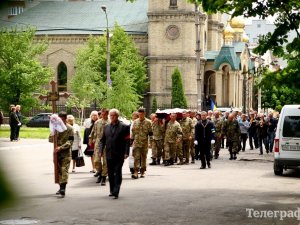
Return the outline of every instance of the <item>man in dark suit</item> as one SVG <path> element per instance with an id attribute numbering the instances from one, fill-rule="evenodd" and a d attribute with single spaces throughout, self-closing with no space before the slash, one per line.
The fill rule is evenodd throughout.
<path id="1" fill-rule="evenodd" d="M 200 169 L 205 169 L 207 164 L 208 168 L 211 168 L 211 164 L 210 162 L 211 156 L 210 152 L 211 148 L 211 144 L 215 144 L 215 128 L 212 122 L 208 120 L 207 119 L 207 113 L 205 112 L 201 112 L 201 120 L 197 122 L 197 123 L 195 127 L 195 142 L 196 147 L 200 153 L 201 166 Z"/>
<path id="2" fill-rule="evenodd" d="M 103 155 L 103 151 L 106 151 L 107 164 L 110 187 L 110 192 L 109 196 L 115 198 L 113 199 L 118 199 L 120 188 L 122 181 L 122 168 L 124 161 L 129 155 L 130 139 L 130 127 L 118 119 L 119 115 L 119 111 L 116 109 L 111 109 L 109 113 L 110 123 L 105 126 L 103 135 L 100 141 L 100 157 L 104 156 Z"/>

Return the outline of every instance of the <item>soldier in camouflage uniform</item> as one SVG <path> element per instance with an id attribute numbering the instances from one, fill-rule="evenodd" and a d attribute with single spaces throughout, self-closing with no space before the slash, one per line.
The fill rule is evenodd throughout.
<path id="1" fill-rule="evenodd" d="M 221 147 L 222 137 L 222 133 L 223 121 L 221 117 L 220 118 L 220 113 L 219 111 L 215 111 L 215 113 L 213 121 L 215 128 L 215 136 L 214 153 L 214 158 L 217 159 L 218 159 L 219 155 L 219 152 Z"/>
<path id="2" fill-rule="evenodd" d="M 100 113 L 101 113 L 101 119 L 97 120 L 94 125 L 91 132 L 89 137 L 91 142 L 94 143 L 94 156 L 93 154 L 95 169 L 96 167 L 97 173 L 93 176 L 98 177 L 96 183 L 101 183 L 101 187 L 106 185 L 107 170 L 106 153 L 104 150 L 102 158 L 99 155 L 100 139 L 102 138 L 105 125 L 109 123 L 108 119 L 108 115 L 109 111 L 108 109 L 103 108 Z"/>
<path id="3" fill-rule="evenodd" d="M 232 114 L 231 113 L 228 117 L 228 120 L 225 121 L 223 127 L 223 134 L 225 134 L 228 142 L 228 146 L 230 155 L 230 160 L 235 160 L 237 159 L 236 154 L 237 154 L 239 150 L 239 146 L 240 128 L 238 122 L 234 119 L 234 115 Z"/>
<path id="4" fill-rule="evenodd" d="M 193 128 L 193 123 L 192 119 L 188 117 L 188 115 L 187 111 L 183 111 L 182 117 L 183 116 L 182 120 L 180 121 L 180 125 L 182 129 L 182 148 L 183 158 L 185 158 L 185 162 L 183 162 L 187 164 L 189 163 L 190 149 L 190 142 L 192 139 L 192 131 L 194 127 Z M 183 164 L 182 159 L 181 159 L 179 164 Z"/>
<path id="5" fill-rule="evenodd" d="M 195 146 L 194 142 L 195 138 L 194 140 L 195 132 L 195 127 L 198 121 L 197 122 L 196 116 L 195 118 L 196 113 L 197 112 L 194 111 L 190 112 L 190 117 L 192 120 L 193 129 L 192 130 L 192 138 L 190 142 L 190 152 L 192 160 L 192 161 L 190 162 L 194 164 L 195 162 Z"/>
<path id="6" fill-rule="evenodd" d="M 165 159 L 165 166 L 173 165 L 176 151 L 176 145 L 181 141 L 182 135 L 182 130 L 180 124 L 176 121 L 176 117 L 177 117 L 176 113 L 172 113 L 170 116 L 170 120 L 167 125 L 165 135 L 164 143 Z"/>
<path id="7" fill-rule="evenodd" d="M 151 124 L 152 128 L 153 136 L 151 143 L 152 149 L 152 158 L 153 162 L 148 165 L 158 165 L 160 164 L 160 160 L 163 155 L 164 140 L 165 126 L 165 121 L 160 119 L 158 119 L 156 114 L 152 114 L 151 117 Z"/>
<path id="8" fill-rule="evenodd" d="M 62 132 L 58 132 L 57 137 L 57 146 L 55 149 L 56 154 L 57 152 L 58 163 L 58 167 L 59 183 L 60 187 L 59 191 L 57 191 L 56 195 L 61 195 L 61 197 L 64 197 L 65 195 L 66 186 L 68 182 L 70 162 L 71 162 L 71 149 L 73 142 L 74 138 L 74 134 L 72 126 L 66 123 L 67 116 L 67 112 L 61 112 L 60 111 L 59 116 L 65 124 L 67 128 L 68 129 Z M 53 138 L 54 137 L 50 136 L 50 142 L 53 142 Z"/>
<path id="9" fill-rule="evenodd" d="M 140 166 L 141 165 L 140 173 L 142 178 L 145 176 L 146 167 L 146 163 L 148 150 L 148 138 L 152 136 L 152 131 L 151 122 L 150 120 L 145 118 L 145 109 L 141 108 L 138 110 L 139 116 L 140 117 L 133 122 L 132 131 L 133 146 L 134 168 L 134 173 L 131 178 L 137 179 Z"/>

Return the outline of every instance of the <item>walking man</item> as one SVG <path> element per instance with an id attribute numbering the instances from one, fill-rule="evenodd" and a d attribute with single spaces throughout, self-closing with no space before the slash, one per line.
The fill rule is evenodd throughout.
<path id="1" fill-rule="evenodd" d="M 226 138 L 228 142 L 228 147 L 230 155 L 230 160 L 235 160 L 237 159 L 236 154 L 238 153 L 239 149 L 239 148 L 240 128 L 238 123 L 237 120 L 233 119 L 235 118 L 234 114 L 230 114 L 228 117 L 228 120 L 224 122 L 223 131 L 223 132 L 226 136 Z"/>
<path id="2" fill-rule="evenodd" d="M 195 129 L 195 144 L 197 149 L 198 147 L 200 154 L 201 165 L 200 169 L 205 169 L 207 164 L 208 168 L 211 168 L 211 162 L 210 164 L 211 157 L 210 153 L 211 149 L 211 144 L 214 143 L 215 133 L 215 129 L 213 124 L 211 121 L 207 120 L 207 113 L 202 111 L 201 116 L 201 120 L 196 124 Z"/>
<path id="3" fill-rule="evenodd" d="M 215 128 L 215 142 L 216 142 L 214 146 L 214 158 L 217 159 L 218 159 L 221 146 L 222 140 L 222 133 L 223 121 L 221 117 L 220 118 L 220 113 L 219 111 L 215 111 L 215 113 L 213 121 Z"/>
<path id="4" fill-rule="evenodd" d="M 100 141 L 100 157 L 103 157 L 105 150 L 106 152 L 106 156 L 108 171 L 109 180 L 110 188 L 110 192 L 109 196 L 115 198 L 113 199 L 118 199 L 121 185 L 122 181 L 122 168 L 124 161 L 129 155 L 130 139 L 130 126 L 126 125 L 118 119 L 120 112 L 116 109 L 112 109 L 109 111 L 110 123 L 105 126 L 104 130 L 103 135 Z"/>
<path id="5" fill-rule="evenodd" d="M 174 162 L 176 151 L 177 146 L 180 142 L 182 137 L 182 130 L 180 125 L 176 120 L 177 114 L 175 113 L 171 113 L 170 118 L 170 120 L 167 125 L 166 130 L 164 142 L 165 158 L 165 166 L 169 166 L 174 164 Z"/>
<path id="6" fill-rule="evenodd" d="M 69 173 L 69 169 L 71 160 L 71 149 L 74 139 L 74 134 L 72 126 L 66 123 L 67 117 L 67 113 L 62 111 L 58 115 L 65 125 L 67 129 L 66 130 L 62 132 L 58 132 L 57 137 L 57 146 L 55 149 L 56 154 L 57 152 L 58 166 L 59 182 L 60 188 L 57 192 L 56 194 L 62 196 L 60 197 L 64 197 L 65 195 L 66 186 L 68 182 Z M 50 136 L 50 142 L 54 140 Z"/>
<path id="7" fill-rule="evenodd" d="M 140 117 L 133 122 L 132 131 L 133 146 L 134 168 L 134 173 L 131 178 L 137 179 L 138 177 L 139 167 L 140 169 L 141 179 L 145 176 L 146 167 L 146 163 L 148 150 L 148 138 L 153 136 L 153 134 L 150 120 L 145 118 L 145 109 L 141 107 L 138 111 Z"/>
<path id="8" fill-rule="evenodd" d="M 165 125 L 165 121 L 160 119 L 158 119 L 156 114 L 152 114 L 152 119 L 151 117 L 152 123 L 153 138 L 152 141 L 152 162 L 148 165 L 159 165 L 160 163 L 160 159 L 163 158 L 163 147 L 164 139 Z"/>
<path id="9" fill-rule="evenodd" d="M 187 164 L 189 163 L 190 151 L 190 142 L 192 139 L 192 130 L 194 129 L 192 119 L 188 117 L 188 115 L 187 111 L 183 111 L 182 117 L 183 115 L 183 117 L 180 123 L 182 130 L 182 148 L 183 158 L 185 158 L 185 162 L 184 163 Z M 178 164 L 183 164 L 182 158 L 181 160 L 180 158 L 180 163 Z"/>
<path id="10" fill-rule="evenodd" d="M 90 136 L 90 140 L 94 145 L 94 164 L 97 171 L 97 173 L 93 176 L 98 177 L 96 183 L 101 183 L 101 186 L 106 186 L 107 169 L 106 154 L 105 150 L 103 153 L 103 157 L 99 157 L 99 145 L 101 138 L 102 138 L 105 125 L 109 123 L 108 118 L 109 109 L 102 108 L 100 114 L 101 112 L 101 119 L 98 119 L 92 129 Z"/>

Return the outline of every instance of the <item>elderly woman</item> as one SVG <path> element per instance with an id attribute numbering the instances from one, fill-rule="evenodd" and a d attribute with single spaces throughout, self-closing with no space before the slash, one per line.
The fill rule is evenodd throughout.
<path id="1" fill-rule="evenodd" d="M 93 158 L 94 150 L 94 144 L 91 142 L 89 142 L 89 136 L 92 130 L 95 123 L 98 119 L 98 112 L 96 111 L 92 111 L 90 115 L 90 119 L 85 122 L 85 126 L 83 144 L 87 144 L 87 148 L 85 149 L 84 154 L 89 157 L 91 157 L 92 169 L 90 172 L 93 173 L 97 172 L 96 171 L 94 163 L 94 156 Z"/>
<path id="2" fill-rule="evenodd" d="M 74 140 L 72 146 L 72 163 L 73 161 L 72 168 L 72 173 L 75 173 L 76 158 L 78 157 L 79 151 L 80 149 L 81 151 L 81 142 L 80 127 L 79 125 L 75 123 L 75 119 L 74 116 L 70 115 L 68 115 L 67 118 L 67 123 L 71 125 L 73 128 L 74 136 Z"/>

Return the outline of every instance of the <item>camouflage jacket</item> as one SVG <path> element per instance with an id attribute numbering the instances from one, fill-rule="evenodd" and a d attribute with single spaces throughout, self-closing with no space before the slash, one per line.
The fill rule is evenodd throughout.
<path id="1" fill-rule="evenodd" d="M 153 139 L 156 140 L 160 140 L 164 139 L 165 131 L 165 126 L 159 123 L 159 121 L 155 122 L 153 122 L 151 123 L 153 134 Z"/>
<path id="2" fill-rule="evenodd" d="M 196 118 L 194 118 L 196 117 L 192 118 L 193 129 L 192 130 L 192 136 L 194 139 L 195 131 L 195 127 L 197 123 L 198 122 Z"/>
<path id="3" fill-rule="evenodd" d="M 184 140 L 188 140 L 192 135 L 192 130 L 194 129 L 193 124 L 193 122 L 191 118 L 187 117 L 188 118 L 183 119 L 180 121 L 180 125 L 182 129 L 182 139 Z"/>
<path id="4" fill-rule="evenodd" d="M 134 139 L 134 143 L 133 146 L 136 147 L 147 147 L 148 145 L 148 137 L 152 136 L 152 131 L 151 122 L 150 120 L 145 118 L 142 122 L 140 119 L 138 119 L 134 120 L 132 128 L 132 139 Z"/>
<path id="5" fill-rule="evenodd" d="M 240 128 L 237 120 L 230 121 L 226 120 L 224 123 L 223 128 L 223 134 L 225 134 L 227 139 L 231 141 L 238 141 L 240 136 Z"/>
<path id="6" fill-rule="evenodd" d="M 215 117 L 213 121 L 215 128 L 215 133 L 218 137 L 219 136 L 222 134 L 223 123 L 224 121 L 220 118 L 216 119 Z"/>
<path id="7" fill-rule="evenodd" d="M 66 124 L 67 130 L 66 130 L 63 132 L 57 132 L 57 146 L 60 147 L 60 150 L 58 154 L 61 157 L 71 157 L 71 150 L 74 138 L 74 133 L 72 125 Z M 50 136 L 49 138 L 49 142 L 53 143 L 53 136 Z"/>
<path id="8" fill-rule="evenodd" d="M 92 141 L 95 145 L 95 150 L 99 150 L 99 143 L 101 138 L 102 138 L 105 125 L 109 123 L 109 121 L 107 120 L 100 119 L 96 121 L 91 132 L 89 137 L 90 137 Z"/>
<path id="9" fill-rule="evenodd" d="M 167 125 L 165 136 L 165 142 L 171 143 L 175 143 L 177 139 L 181 139 L 182 137 L 182 129 L 179 123 L 176 121 L 173 122 L 169 121 Z"/>

